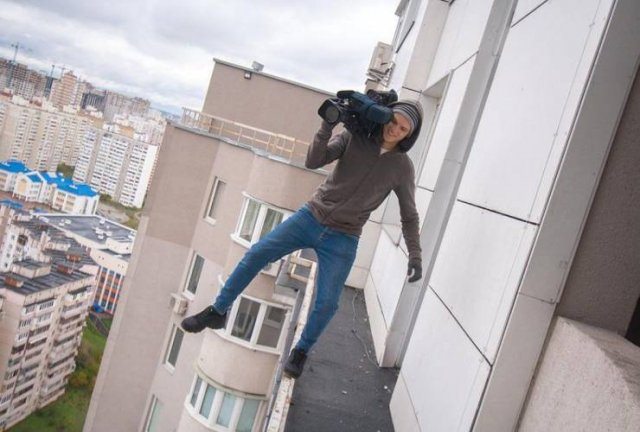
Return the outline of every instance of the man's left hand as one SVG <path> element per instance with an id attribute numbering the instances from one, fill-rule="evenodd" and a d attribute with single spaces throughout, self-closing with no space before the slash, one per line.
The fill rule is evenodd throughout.
<path id="1" fill-rule="evenodd" d="M 422 277 L 422 265 L 421 260 L 411 259 L 408 264 L 407 276 L 409 277 L 408 282 L 414 282 L 420 280 Z"/>

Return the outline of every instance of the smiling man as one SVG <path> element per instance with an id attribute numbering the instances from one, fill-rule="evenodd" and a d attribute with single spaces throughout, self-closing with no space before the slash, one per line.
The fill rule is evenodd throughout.
<path id="1" fill-rule="evenodd" d="M 409 282 L 414 282 L 422 278 L 421 250 L 419 240 L 419 218 L 415 204 L 415 177 L 413 164 L 406 153 L 416 141 L 422 123 L 422 110 L 418 102 L 403 100 L 389 105 L 393 112 L 392 120 L 370 138 L 344 131 L 332 138 L 333 125 L 323 121 L 308 151 L 305 166 L 314 170 L 337 160 L 335 168 L 304 206 L 250 248 L 231 274 L 212 305 L 200 312 L 183 320 L 182 327 L 186 332 L 199 332 L 207 328 L 218 329 L 225 325 L 226 315 L 233 302 L 263 267 L 296 250 L 306 248 L 314 249 L 318 257 L 316 299 L 300 339 L 288 358 L 283 372 L 296 379 L 302 372 L 307 355 L 338 309 L 340 295 L 355 258 L 359 239 L 363 227 L 370 215 L 393 190 L 399 200 L 403 235 L 409 252 L 408 270 Z"/>

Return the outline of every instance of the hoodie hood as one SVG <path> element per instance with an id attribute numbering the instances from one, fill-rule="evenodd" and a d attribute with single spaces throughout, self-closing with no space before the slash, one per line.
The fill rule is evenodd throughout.
<path id="1" fill-rule="evenodd" d="M 419 115 L 419 119 L 415 127 L 410 136 L 407 137 L 400 141 L 397 146 L 398 151 L 405 153 L 411 149 L 415 143 L 419 135 L 421 128 L 423 115 L 423 111 L 421 106 L 419 102 L 414 100 L 408 100 L 404 99 L 390 104 L 389 103 L 388 108 L 393 109 L 394 105 L 404 104 L 413 106 L 418 111 Z"/>

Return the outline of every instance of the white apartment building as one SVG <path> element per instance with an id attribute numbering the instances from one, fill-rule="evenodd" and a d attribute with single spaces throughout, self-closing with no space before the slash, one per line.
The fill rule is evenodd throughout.
<path id="1" fill-rule="evenodd" d="M 75 165 L 85 134 L 92 122 L 92 118 L 69 110 L 59 111 L 45 101 L 43 104 L 29 103 L 16 96 L 11 99 L 0 98 L 0 160 L 16 159 L 37 170 L 55 171 L 60 163 Z"/>
<path id="2" fill-rule="evenodd" d="M 67 178 L 56 173 L 32 171 L 27 168 L 21 161 L 10 160 L 0 163 L 0 190 L 11 192 L 13 196 L 28 202 L 37 202 L 49 204 L 53 209 L 72 214 L 95 214 L 99 200 L 99 194 L 86 184 L 78 184 Z"/>
<path id="3" fill-rule="evenodd" d="M 75 167 L 73 179 L 80 182 L 86 182 L 102 193 L 108 194 L 116 201 L 126 206 L 141 208 L 150 183 L 153 168 L 158 150 L 158 146 L 138 140 L 135 135 L 130 137 L 113 132 L 113 126 L 105 125 L 102 129 L 95 127 L 90 128 L 84 138 L 83 147 Z"/>
<path id="4" fill-rule="evenodd" d="M 113 123 L 121 126 L 130 128 L 134 130 L 136 134 L 136 138 L 140 141 L 159 146 L 161 144 L 166 126 L 166 119 L 159 115 L 115 115 L 113 119 Z"/>
<path id="5" fill-rule="evenodd" d="M 48 224 L 56 230 L 60 231 L 88 250 L 91 258 L 97 265 L 94 305 L 111 314 L 115 313 L 122 291 L 137 231 L 98 216 L 73 216 L 58 214 L 37 214 L 39 220 Z"/>
<path id="6" fill-rule="evenodd" d="M 20 259 L 11 264 L 10 270 L 0 273 L 1 282 L 0 293 L 3 299 L 3 316 L 0 322 L 0 415 L 0 430 L 10 427 L 35 411 L 58 399 L 64 392 L 68 378 L 75 368 L 75 360 L 81 340 L 87 312 L 92 300 L 95 281 L 95 264 L 81 249 L 71 246 L 72 241 L 48 236 L 46 225 L 23 213 L 13 213 L 15 226 L 21 226 L 18 243 Z M 5 239 L 13 234 L 7 230 Z"/>
<path id="7" fill-rule="evenodd" d="M 640 278 L 634 270 L 638 255 L 638 175 L 637 126 L 640 120 L 640 86 L 637 72 L 640 56 L 640 3 L 634 0 L 472 0 L 442 1 L 412 0 L 398 3 L 399 24 L 386 65 L 394 64 L 379 81 L 406 97 L 419 98 L 425 110 L 424 129 L 412 153 L 417 175 L 417 199 L 421 216 L 424 277 L 418 285 L 405 282 L 406 251 L 396 228 L 395 203 L 391 198 L 378 222 L 380 232 L 365 292 L 379 365 L 401 368 L 390 406 L 396 431 L 631 431 L 640 429 L 640 388 L 636 379 L 640 365 L 639 314 Z"/>

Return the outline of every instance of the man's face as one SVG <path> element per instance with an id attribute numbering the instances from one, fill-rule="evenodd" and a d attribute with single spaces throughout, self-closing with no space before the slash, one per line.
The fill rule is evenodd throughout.
<path id="1" fill-rule="evenodd" d="M 383 130 L 383 139 L 385 144 L 394 146 L 403 139 L 408 136 L 411 127 L 408 119 L 402 115 L 397 113 L 394 113 L 392 120 L 388 123 L 384 125 Z"/>

